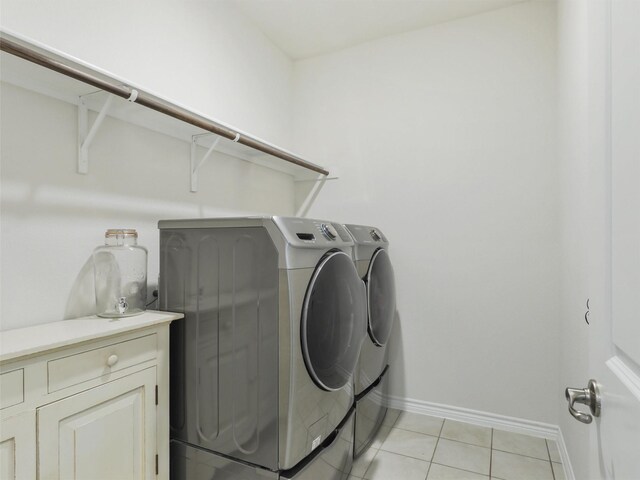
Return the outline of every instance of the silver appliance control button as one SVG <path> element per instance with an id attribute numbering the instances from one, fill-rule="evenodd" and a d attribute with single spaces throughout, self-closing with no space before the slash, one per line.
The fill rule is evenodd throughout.
<path id="1" fill-rule="evenodd" d="M 323 224 L 325 223 L 321 224 L 321 230 L 324 235 L 328 238 L 332 240 L 336 238 L 338 234 L 338 233 L 334 227 L 330 224 Z"/>
<path id="2" fill-rule="evenodd" d="M 380 241 L 381 239 L 381 237 L 377 230 L 373 229 L 370 232 L 370 234 L 374 241 Z"/>

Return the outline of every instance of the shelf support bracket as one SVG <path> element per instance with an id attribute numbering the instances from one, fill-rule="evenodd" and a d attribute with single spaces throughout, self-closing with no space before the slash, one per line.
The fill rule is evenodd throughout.
<path id="1" fill-rule="evenodd" d="M 297 217 L 305 217 L 308 211 L 315 200 L 328 179 L 329 176 L 320 174 L 316 180 L 314 185 L 302 204 L 300 206 L 296 214 Z"/>
<path id="2" fill-rule="evenodd" d="M 197 148 L 199 145 L 197 141 L 198 136 L 192 135 L 190 163 L 190 181 L 191 185 L 190 190 L 192 192 L 197 192 L 198 188 L 198 171 L 201 167 L 214 151 L 219 142 L 222 137 L 217 137 L 202 158 L 198 162 L 197 157 Z"/>
<path id="3" fill-rule="evenodd" d="M 113 94 L 108 96 L 96 119 L 92 125 L 90 131 L 88 128 L 88 108 L 86 104 L 84 96 L 79 96 L 78 113 L 78 158 L 77 171 L 81 174 L 87 174 L 89 170 L 89 164 L 88 151 L 91 144 L 106 115 L 110 108 L 113 100 Z"/>

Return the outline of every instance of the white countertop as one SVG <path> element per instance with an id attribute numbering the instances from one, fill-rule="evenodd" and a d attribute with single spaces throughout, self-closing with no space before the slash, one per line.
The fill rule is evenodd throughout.
<path id="1" fill-rule="evenodd" d="M 94 316 L 58 321 L 12 330 L 0 331 L 0 362 L 4 362 L 14 359 L 31 355 L 81 342 L 128 332 L 172 321 L 183 317 L 183 314 L 157 311 L 147 311 L 140 315 L 121 318 L 103 318 Z"/>

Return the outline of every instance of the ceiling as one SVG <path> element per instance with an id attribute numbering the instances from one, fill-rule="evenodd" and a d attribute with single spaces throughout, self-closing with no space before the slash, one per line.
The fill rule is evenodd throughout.
<path id="1" fill-rule="evenodd" d="M 272 42 L 294 60 L 298 60 L 350 47 L 364 42 L 487 11 L 518 3 L 524 0 L 232 0 Z"/>

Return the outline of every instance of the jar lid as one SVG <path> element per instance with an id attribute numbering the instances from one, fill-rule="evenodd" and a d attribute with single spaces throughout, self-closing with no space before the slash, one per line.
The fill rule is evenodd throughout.
<path id="1" fill-rule="evenodd" d="M 114 237 L 132 237 L 137 238 L 138 236 L 137 231 L 134 229 L 108 229 L 105 233 L 105 238 Z"/>

